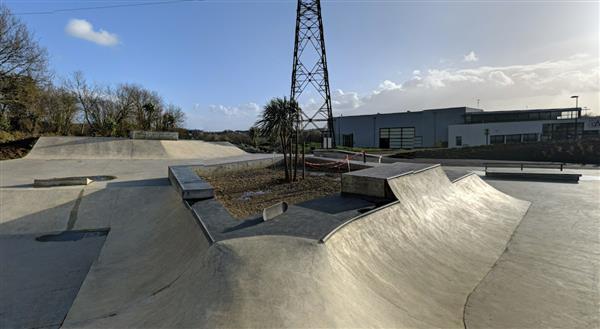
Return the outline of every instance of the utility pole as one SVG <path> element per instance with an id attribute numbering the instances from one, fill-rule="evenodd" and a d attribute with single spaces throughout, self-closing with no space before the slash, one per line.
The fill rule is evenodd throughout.
<path id="1" fill-rule="evenodd" d="M 297 117 L 297 129 L 305 129 L 309 126 L 322 132 L 324 148 L 335 147 L 335 140 L 330 89 L 322 20 L 320 0 L 298 0 L 297 7 L 297 18 L 296 23 L 290 98 L 300 104 L 299 100 L 302 95 L 308 98 L 316 98 L 318 109 L 309 111 L 302 109 Z"/>

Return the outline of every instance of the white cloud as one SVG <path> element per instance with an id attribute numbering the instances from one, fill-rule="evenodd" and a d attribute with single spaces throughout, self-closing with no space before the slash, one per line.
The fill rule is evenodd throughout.
<path id="1" fill-rule="evenodd" d="M 95 31 L 91 23 L 83 19 L 71 19 L 65 28 L 65 32 L 74 37 L 90 41 L 103 46 L 113 46 L 118 44 L 119 40 L 117 35 L 102 29 Z"/>
<path id="2" fill-rule="evenodd" d="M 393 112 L 441 107 L 462 106 L 475 106 L 478 98 L 485 104 L 485 109 L 492 110 L 530 108 L 568 107 L 573 105 L 568 96 L 575 94 L 580 95 L 580 105 L 587 106 L 597 113 L 600 105 L 600 59 L 584 55 L 577 55 L 562 59 L 529 64 L 504 66 L 483 66 L 469 69 L 457 68 L 433 68 L 425 70 L 403 82 L 383 81 L 376 90 L 367 94 L 357 95 L 353 104 L 360 104 L 344 108 L 340 106 L 334 107 L 335 111 L 344 115 Z M 344 94 L 357 94 L 348 91 Z"/>
<path id="3" fill-rule="evenodd" d="M 192 110 L 186 112 L 186 126 L 193 129 L 201 129 L 211 131 L 234 130 L 246 130 L 254 124 L 258 118 L 262 109 L 257 103 L 251 102 L 232 106 L 219 104 L 217 105 L 207 105 L 195 104 Z"/>
<path id="4" fill-rule="evenodd" d="M 401 90 L 402 88 L 402 84 L 398 84 L 392 81 L 388 80 L 384 80 L 378 87 L 379 88 L 373 92 L 375 93 L 379 93 L 385 91 L 397 90 Z"/>
<path id="5" fill-rule="evenodd" d="M 349 115 L 375 113 L 384 113 L 457 106 L 476 106 L 478 98 L 485 110 L 496 110 L 561 107 L 573 106 L 570 95 L 580 95 L 579 104 L 591 108 L 596 116 L 600 111 L 600 58 L 583 55 L 575 55 L 567 58 L 520 65 L 498 66 L 482 66 L 468 69 L 452 67 L 433 68 L 421 70 L 419 75 L 414 74 L 405 81 L 396 81 L 384 80 L 372 91 L 362 94 L 352 91 L 336 90 L 332 92 L 332 100 L 334 115 Z M 195 128 L 215 130 L 234 129 L 248 129 L 260 115 L 261 107 L 256 103 L 247 103 L 234 106 L 218 105 L 196 106 L 193 112 L 188 112 L 188 125 Z M 302 108 L 310 113 L 321 105 L 320 99 L 315 96 L 302 104 Z"/>
<path id="6" fill-rule="evenodd" d="M 496 83 L 501 86 L 506 86 L 513 85 L 514 81 L 503 72 L 501 71 L 491 71 L 488 76 L 490 80 L 495 82 Z"/>
<path id="7" fill-rule="evenodd" d="M 336 108 L 353 109 L 359 107 L 362 103 L 358 93 L 354 92 L 345 92 L 339 89 L 334 91 L 332 95 L 332 107 L 334 111 Z"/>
<path id="8" fill-rule="evenodd" d="M 478 56 L 473 52 L 475 51 L 472 51 L 466 55 L 464 55 L 463 61 L 466 62 L 475 62 L 479 60 Z"/>
<path id="9" fill-rule="evenodd" d="M 259 105 L 255 103 L 251 102 L 249 103 L 243 104 L 236 106 L 214 105 L 209 105 L 208 109 L 211 113 L 223 115 L 227 117 L 233 118 L 246 117 L 256 117 L 260 113 L 261 109 Z"/>

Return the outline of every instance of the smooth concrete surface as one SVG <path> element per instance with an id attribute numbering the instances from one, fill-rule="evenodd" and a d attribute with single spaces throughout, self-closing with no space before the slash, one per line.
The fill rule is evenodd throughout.
<path id="1" fill-rule="evenodd" d="M 396 163 L 382 166 L 375 166 L 370 168 L 349 172 L 342 174 L 342 193 L 367 196 L 385 199 L 393 199 L 394 195 L 388 184 L 388 179 L 392 177 L 404 175 L 434 167 L 437 165 L 403 163 Z"/>
<path id="2" fill-rule="evenodd" d="M 181 215 L 165 217 L 144 209 L 146 215 L 114 222 L 98 262 L 92 268 L 64 324 L 65 328 L 162 327 L 177 328 L 252 327 L 462 327 L 463 306 L 469 293 L 475 288 L 501 254 L 507 241 L 528 205 L 493 189 L 473 175 L 452 185 L 440 168 L 393 183 L 402 196 L 401 202 L 384 208 L 346 226 L 325 243 L 289 236 L 251 236 L 218 241 L 209 248 L 194 221 Z M 441 188 L 432 193 L 422 186 L 431 180 Z M 122 195 L 113 197 L 119 200 L 133 198 Z M 150 223 L 144 221 L 148 217 L 156 218 Z"/>
<path id="3" fill-rule="evenodd" d="M 506 193 L 531 201 L 532 205 L 513 236 L 505 252 L 468 300 L 465 315 L 466 327 L 474 328 L 600 328 L 600 181 L 581 181 L 577 184 L 488 180 L 496 188 Z"/>
<path id="4" fill-rule="evenodd" d="M 280 235 L 310 239 L 317 241 L 347 221 L 361 214 L 362 209 L 375 207 L 375 203 L 355 197 L 336 194 L 321 198 L 311 200 L 290 206 L 285 212 L 265 222 L 262 218 L 260 213 L 241 221 L 233 218 L 217 199 L 209 199 L 196 202 L 191 205 L 191 210 L 211 244 L 216 241 L 248 237 L 275 235 Z"/>
<path id="5" fill-rule="evenodd" d="M 40 137 L 35 145 L 26 158 L 31 159 L 204 159 L 218 157 L 236 156 L 245 154 L 245 152 L 231 144 L 221 143 L 215 143 L 193 140 L 135 140 L 123 138 L 95 137 Z"/>
<path id="6" fill-rule="evenodd" d="M 0 288 L 2 293 L 0 300 L 0 328 L 59 328 L 67 314 L 91 265 L 96 259 L 105 239 L 105 235 L 91 233 L 79 233 L 63 241 L 37 241 L 41 234 L 0 235 Z M 22 284 L 25 279 L 27 284 Z"/>
<path id="7" fill-rule="evenodd" d="M 405 176 L 389 181 L 399 202 L 370 212 L 342 227 L 326 242 L 292 236 L 250 235 L 218 241 L 210 247 L 197 222 L 167 180 L 167 166 L 194 163 L 201 165 L 237 161 L 254 157 L 221 158 L 216 153 L 212 159 L 187 161 L 171 160 L 79 159 L 59 160 L 25 159 L 0 162 L 0 234 L 10 235 L 84 229 L 111 228 L 98 258 L 92 265 L 63 323 L 62 328 L 220 328 L 224 327 L 297 328 L 301 327 L 484 328 L 547 328 L 598 328 L 598 267 L 600 219 L 598 215 L 599 180 L 585 181 L 586 173 L 579 184 L 481 180 L 477 175 L 470 175 L 452 183 L 440 167 Z M 73 175 L 115 175 L 117 179 L 82 187 L 31 188 L 31 177 L 41 172 L 51 177 Z M 331 204 L 314 202 L 304 207 L 317 211 L 307 214 L 316 222 Z M 286 213 L 264 224 L 282 222 L 293 210 L 293 205 Z M 534 202 L 524 216 L 528 201 Z"/>

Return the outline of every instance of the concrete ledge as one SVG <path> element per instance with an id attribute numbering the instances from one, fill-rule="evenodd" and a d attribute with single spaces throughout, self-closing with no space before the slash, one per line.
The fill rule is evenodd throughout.
<path id="1" fill-rule="evenodd" d="M 520 172 L 491 172 L 489 171 L 485 173 L 486 177 L 497 179 L 514 180 L 544 181 L 557 182 L 568 182 L 577 183 L 582 175 L 578 174 L 556 173 L 542 173 Z"/>
<path id="2" fill-rule="evenodd" d="M 130 131 L 130 139 L 155 140 L 178 140 L 178 132 L 151 131 Z"/>
<path id="3" fill-rule="evenodd" d="M 215 164 L 199 165 L 190 165 L 193 170 L 198 172 L 203 175 L 207 175 L 226 172 L 232 171 L 252 169 L 265 168 L 272 165 L 276 165 L 282 162 L 283 156 L 279 155 L 275 155 L 274 157 L 264 158 L 261 159 L 243 160 L 231 162 Z"/>
<path id="4" fill-rule="evenodd" d="M 409 174 L 412 174 L 439 166 L 440 165 L 408 163 L 396 163 L 388 165 L 380 166 L 367 169 L 342 174 L 342 194 L 359 195 L 384 199 L 395 200 L 395 196 L 389 187 L 388 180 L 397 177 Z"/>
<path id="5" fill-rule="evenodd" d="M 66 177 L 62 178 L 40 179 L 34 179 L 33 187 L 47 187 L 61 186 L 65 186 L 88 185 L 93 181 L 86 176 L 81 177 Z"/>
<path id="6" fill-rule="evenodd" d="M 211 235 L 210 231 L 200 215 L 189 202 L 184 200 L 184 203 L 189 210 L 191 211 L 193 216 L 203 232 L 203 233 L 207 239 L 210 245 L 214 244 L 216 241 L 212 234 Z"/>
<path id="7" fill-rule="evenodd" d="M 168 175 L 172 185 L 176 188 L 181 195 L 183 200 L 189 200 L 208 199 L 214 197 L 214 189 L 210 184 L 199 177 L 191 166 L 170 166 L 168 170 Z"/>

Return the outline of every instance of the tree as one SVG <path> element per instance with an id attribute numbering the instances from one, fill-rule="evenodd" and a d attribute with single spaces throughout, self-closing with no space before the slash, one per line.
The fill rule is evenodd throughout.
<path id="1" fill-rule="evenodd" d="M 14 16 L 6 6 L 0 3 L 0 128 L 8 130 L 13 129 L 25 130 L 33 133 L 37 128 L 39 116 L 36 106 L 40 90 L 40 85 L 47 79 L 47 57 L 45 49 L 38 45 L 24 23 Z"/>
<path id="2" fill-rule="evenodd" d="M 292 173 L 292 169 L 297 167 L 293 165 L 293 142 L 295 135 L 294 127 L 299 109 L 298 103 L 289 99 L 285 98 L 277 98 L 273 99 L 266 104 L 262 113 L 262 117 L 257 121 L 255 125 L 260 131 L 261 136 L 266 137 L 276 136 L 279 141 L 282 152 L 284 156 L 284 161 L 285 179 L 289 182 L 295 179 L 295 173 Z"/>
<path id="3" fill-rule="evenodd" d="M 248 134 L 249 137 L 253 146 L 256 148 L 257 146 L 257 140 L 260 134 L 260 130 L 256 127 L 254 126 L 249 129 Z"/>
<path id="4" fill-rule="evenodd" d="M 114 136 L 125 135 L 127 131 L 127 120 L 131 111 L 132 105 L 132 101 L 129 95 L 121 93 L 120 88 L 114 89 L 109 86 L 101 86 L 93 84 L 88 84 L 81 72 L 76 72 L 71 81 L 68 82 L 68 87 L 75 97 L 84 119 L 93 135 L 108 136 Z"/>
<path id="5" fill-rule="evenodd" d="M 56 87 L 52 85 L 48 85 L 42 92 L 40 99 L 39 106 L 44 124 L 45 124 L 45 131 L 56 133 L 60 135 L 65 135 L 69 134 L 75 117 L 78 111 L 77 104 L 75 96 L 64 87 Z"/>
<path id="6" fill-rule="evenodd" d="M 161 118 L 159 129 L 167 131 L 183 127 L 185 120 L 185 115 L 183 111 L 178 107 L 174 105 L 170 104 L 163 112 Z"/>
<path id="7" fill-rule="evenodd" d="M 14 16 L 5 5 L 0 4 L 0 77 L 13 76 L 19 76 L 23 75 L 28 76 L 37 81 L 41 80 L 47 74 L 47 57 L 46 50 L 38 45 L 24 23 Z"/>

